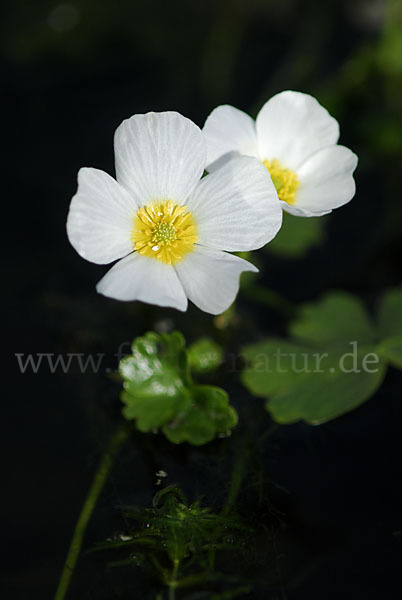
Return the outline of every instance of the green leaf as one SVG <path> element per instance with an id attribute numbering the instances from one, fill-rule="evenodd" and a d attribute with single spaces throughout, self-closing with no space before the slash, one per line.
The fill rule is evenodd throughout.
<path id="1" fill-rule="evenodd" d="M 223 349 L 215 342 L 209 338 L 202 338 L 188 347 L 188 359 L 191 370 L 196 373 L 205 373 L 213 371 L 219 367 L 222 362 L 223 356 Z"/>
<path id="2" fill-rule="evenodd" d="M 169 334 L 157 334 L 151 331 L 143 337 L 136 338 L 132 345 L 132 355 L 124 357 L 119 363 L 119 371 L 125 382 L 124 388 L 129 392 L 134 389 L 137 396 L 140 389 L 146 394 L 150 395 L 171 392 L 172 385 L 181 389 L 188 378 L 187 361 L 184 337 L 176 331 Z"/>
<path id="3" fill-rule="evenodd" d="M 317 424 L 331 420 L 352 410 L 370 398 L 382 383 L 386 369 L 386 362 L 381 362 L 373 366 L 373 372 L 366 372 L 362 367 L 362 359 L 373 352 L 374 348 L 366 348 L 363 353 L 358 352 L 357 371 L 346 372 L 338 366 L 342 355 L 330 355 L 325 371 L 321 373 L 312 373 L 309 377 L 305 377 L 297 384 L 293 390 L 283 391 L 268 401 L 267 408 L 276 421 L 282 423 L 289 423 L 301 419 L 310 424 Z M 348 368 L 353 369 L 352 364 Z"/>
<path id="4" fill-rule="evenodd" d="M 386 339 L 382 341 L 378 349 L 382 356 L 384 356 L 393 366 L 397 368 L 402 369 L 402 335 L 398 335 Z"/>
<path id="5" fill-rule="evenodd" d="M 121 395 L 121 399 L 125 406 L 122 411 L 125 418 L 129 420 L 136 419 L 136 425 L 139 430 L 143 432 L 148 432 L 161 426 L 166 422 L 171 420 L 179 413 L 186 410 L 191 403 L 191 394 L 186 390 L 181 391 L 172 396 L 156 396 L 140 397 L 123 391 Z"/>
<path id="6" fill-rule="evenodd" d="M 268 399 L 267 408 L 274 420 L 280 423 L 290 423 L 300 420 L 313 424 L 325 422 L 348 412 L 365 401 L 374 393 L 381 383 L 386 369 L 386 363 L 376 355 L 374 346 L 364 346 L 350 345 L 341 349 L 313 349 L 278 340 L 270 340 L 264 343 L 247 347 L 244 352 L 250 363 L 242 378 L 245 385 L 254 394 Z"/>
<path id="7" fill-rule="evenodd" d="M 195 445 L 201 445 L 210 441 L 220 434 L 227 434 L 237 423 L 237 414 L 233 408 L 229 405 L 229 398 L 225 391 L 219 388 L 211 386 L 195 386 L 193 389 L 193 403 L 186 412 L 181 413 L 175 421 L 164 426 L 163 430 L 167 438 L 174 443 L 178 443 L 187 441 Z"/>
<path id="8" fill-rule="evenodd" d="M 245 348 L 244 354 L 249 366 L 242 375 L 243 384 L 254 394 L 267 399 L 266 408 L 278 423 L 290 423 L 301 419 L 312 424 L 327 421 L 350 411 L 372 396 L 383 380 L 388 362 L 402 367 L 402 336 L 385 339 L 380 345 L 376 344 L 376 333 L 364 307 L 358 298 L 343 292 L 336 292 L 327 295 L 319 301 L 302 306 L 299 317 L 290 324 L 289 330 L 292 338 L 288 340 L 269 339 Z M 395 295 L 391 295 L 385 304 L 388 314 L 394 310 L 394 321 L 397 303 Z M 386 320 L 383 316 L 382 323 Z"/>
<path id="9" fill-rule="evenodd" d="M 361 344 L 372 343 L 375 338 L 375 333 L 365 308 L 358 298 L 344 292 L 332 292 L 323 297 L 319 302 L 305 304 L 300 311 L 300 317 L 291 323 L 289 331 L 293 337 L 305 343 L 325 346 L 352 342 L 357 341 Z"/>
<path id="10" fill-rule="evenodd" d="M 152 332 L 134 340 L 132 347 L 132 355 L 122 358 L 119 367 L 119 371 L 124 380 L 121 398 L 124 404 L 123 415 L 128 419 L 136 419 L 138 429 L 144 432 L 149 431 L 160 426 L 165 422 L 172 419 L 178 412 L 185 410 L 191 403 L 191 395 L 186 386 L 188 379 L 185 345 L 185 340 L 179 332 L 163 335 L 159 335 Z"/>
<path id="11" fill-rule="evenodd" d="M 379 314 L 379 327 L 378 325 L 380 339 L 392 337 L 398 335 L 402 335 L 402 286 L 388 291 L 383 297 L 380 305 Z"/>
<path id="12" fill-rule="evenodd" d="M 318 217 L 304 218 L 294 216 L 284 213 L 283 224 L 280 230 L 274 239 L 266 246 L 266 250 L 273 253 L 286 258 L 302 258 L 312 247 L 321 243 L 325 240 L 325 225 L 328 220 L 324 217 Z"/>
<path id="13" fill-rule="evenodd" d="M 250 345 L 242 349 L 242 354 L 249 364 L 242 374 L 242 381 L 250 392 L 259 397 L 266 397 L 280 393 L 283 389 L 292 391 L 302 378 L 302 373 L 298 374 L 296 370 L 302 370 L 305 363 L 304 355 L 311 353 L 311 349 L 301 347 L 289 341 L 278 339 L 269 339 L 260 343 Z M 317 359 L 310 357 L 307 363 L 311 365 L 313 359 L 314 369 Z M 285 376 L 282 378 L 282 371 Z"/>
<path id="14" fill-rule="evenodd" d="M 237 414 L 230 405 L 227 394 L 220 388 L 198 385 L 192 381 L 189 371 L 189 357 L 183 336 L 178 332 L 160 335 L 152 332 L 134 340 L 132 347 L 132 355 L 121 359 L 119 370 L 124 381 L 121 399 L 124 405 L 123 414 L 127 420 L 134 419 L 139 430 L 143 432 L 159 429 L 174 443 L 188 442 L 195 445 L 200 445 L 212 440 L 217 435 L 227 433 L 237 422 Z M 191 355 L 195 371 L 204 371 L 216 366 L 223 356 L 219 347 L 209 340 L 200 340 L 200 343 L 193 345 Z"/>

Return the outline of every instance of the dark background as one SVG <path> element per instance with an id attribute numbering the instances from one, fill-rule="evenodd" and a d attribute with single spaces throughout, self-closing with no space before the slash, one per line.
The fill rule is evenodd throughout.
<path id="1" fill-rule="evenodd" d="M 92 166 L 114 173 L 112 136 L 119 123 L 130 115 L 151 110 L 177 110 L 201 126 L 209 112 L 219 103 L 230 103 L 254 115 L 271 95 L 287 88 L 314 94 L 341 123 L 341 142 L 359 154 L 356 198 L 329 218 L 325 241 L 298 261 L 265 256 L 265 282 L 293 302 L 315 299 L 327 289 L 344 289 L 356 293 L 374 310 L 382 290 L 401 283 L 402 176 L 402 9 L 400 1 L 241 0 L 97 2 L 93 0 L 66 2 L 7 0 L 0 26 L 2 61 L 3 229 L 6 308 L 3 343 L 7 366 L 3 373 L 3 488 L 2 565 L 6 598 L 52 598 L 75 522 L 108 431 L 109 416 L 118 414 L 118 384 L 104 372 L 80 374 L 76 365 L 66 373 L 43 368 L 21 374 L 14 353 L 106 353 L 106 364 L 114 369 L 119 345 L 155 326 L 164 327 L 167 319 L 191 340 L 208 331 L 215 336 L 212 318 L 193 309 L 184 315 L 143 305 L 118 303 L 96 295 L 95 285 L 105 270 L 82 260 L 68 244 L 64 224 L 80 166 Z M 261 583 L 254 598 L 302 599 L 401 598 L 400 572 L 402 543 L 401 438 L 402 425 L 401 374 L 390 370 L 380 391 L 363 407 L 331 423 L 314 428 L 300 424 L 281 428 L 265 450 L 265 464 L 273 495 L 281 509 L 286 530 L 275 551 L 275 569 L 281 573 L 269 590 Z M 155 486 L 142 452 L 137 459 L 120 464 L 100 503 L 88 533 L 88 543 L 110 536 L 109 507 L 129 495 L 132 502 L 149 503 Z M 219 473 L 208 466 L 209 452 L 181 447 L 156 460 L 155 466 L 166 467 L 189 494 L 206 493 L 210 502 L 219 504 Z M 251 341 L 262 333 L 284 333 L 282 316 L 239 298 L 244 340 Z M 72 598 L 123 598 L 110 587 L 100 588 L 95 570 L 81 565 Z M 235 403 L 253 403 L 251 415 L 268 418 L 257 400 L 250 398 L 234 379 L 228 382 Z M 261 561 L 255 568 L 255 579 L 269 568 Z"/>

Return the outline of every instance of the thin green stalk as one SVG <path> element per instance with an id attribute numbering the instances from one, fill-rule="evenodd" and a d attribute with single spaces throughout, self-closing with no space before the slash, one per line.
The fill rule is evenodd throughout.
<path id="1" fill-rule="evenodd" d="M 238 448 L 233 464 L 229 488 L 226 500 L 221 512 L 221 516 L 228 516 L 235 505 L 242 486 L 251 457 L 251 450 L 247 441 L 244 441 Z M 259 442 L 262 443 L 274 433 L 279 428 L 278 424 L 274 423 L 259 437 Z M 212 571 L 214 566 L 216 552 L 213 548 L 209 553 L 209 566 Z"/>
<path id="2" fill-rule="evenodd" d="M 230 481 L 228 494 L 224 505 L 220 515 L 227 516 L 235 504 L 243 481 L 249 456 L 248 450 L 244 443 L 239 450 L 233 465 L 231 479 Z"/>
<path id="3" fill-rule="evenodd" d="M 272 423 L 264 432 L 259 438 L 259 442 L 262 443 L 264 442 L 279 429 L 280 425 L 277 423 Z"/>
<path id="4" fill-rule="evenodd" d="M 175 600 L 177 583 L 177 577 L 179 569 L 180 562 L 177 558 L 173 562 L 173 568 L 169 582 L 169 600 Z"/>
<path id="5" fill-rule="evenodd" d="M 99 464 L 89 491 L 83 505 L 77 521 L 61 576 L 54 600 L 64 600 L 80 553 L 87 526 L 100 495 L 110 473 L 114 460 L 118 453 L 121 447 L 128 437 L 130 431 L 126 426 L 117 430 L 112 436 Z"/>
<path id="6" fill-rule="evenodd" d="M 235 505 L 237 497 L 240 492 L 246 470 L 246 468 L 249 458 L 248 450 L 244 442 L 238 449 L 233 465 L 232 470 L 227 497 L 224 505 L 221 511 L 221 516 L 227 516 Z M 209 567 L 212 572 L 213 570 L 215 561 L 216 551 L 214 548 L 209 551 Z"/>
<path id="7" fill-rule="evenodd" d="M 236 501 L 241 489 L 245 475 L 247 466 L 250 460 L 251 449 L 245 441 L 239 448 L 233 464 L 231 478 L 228 492 L 226 500 L 220 515 L 227 516 L 235 505 Z M 278 423 L 272 423 L 259 438 L 259 443 L 263 443 L 280 428 Z"/>
<path id="8" fill-rule="evenodd" d="M 274 290 L 266 288 L 257 284 L 250 284 L 241 288 L 242 294 L 251 300 L 259 303 L 279 313 L 288 318 L 295 316 L 296 310 L 293 304 L 276 292 Z"/>

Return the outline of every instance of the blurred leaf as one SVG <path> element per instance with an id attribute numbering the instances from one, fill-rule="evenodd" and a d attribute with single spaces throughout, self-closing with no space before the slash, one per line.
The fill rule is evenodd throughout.
<path id="1" fill-rule="evenodd" d="M 386 338 L 398 335 L 402 335 L 402 287 L 392 289 L 385 293 L 380 304 L 378 324 L 380 338 Z"/>
<path id="2" fill-rule="evenodd" d="M 303 354 L 309 354 L 311 349 L 299 346 L 295 343 L 284 340 L 271 338 L 259 343 L 249 345 L 242 349 L 242 353 L 248 364 L 242 375 L 242 380 L 250 392 L 257 396 L 262 397 L 272 396 L 279 393 L 283 390 L 289 390 L 294 388 L 304 375 L 309 379 L 309 374 L 306 374 L 301 370 L 305 363 L 301 361 Z M 294 358 L 295 370 L 289 358 L 293 355 L 300 358 Z M 282 369 L 286 376 L 282 377 Z M 300 370 L 299 374 L 296 370 Z"/>
<path id="3" fill-rule="evenodd" d="M 299 217 L 284 213 L 282 226 L 279 232 L 273 240 L 265 247 L 266 251 L 274 253 L 285 258 L 302 258 L 314 246 L 321 244 L 325 239 L 325 225 L 328 220 L 324 217 L 311 217 L 307 218 Z"/>
<path id="4" fill-rule="evenodd" d="M 290 423 L 301 419 L 310 424 L 317 424 L 330 420 L 350 411 L 372 396 L 383 380 L 386 368 L 386 362 L 376 361 L 374 365 L 369 363 L 369 372 L 365 368 L 365 357 L 375 353 L 375 346 L 344 348 L 344 352 L 331 350 L 319 353 L 315 350 L 303 348 L 296 345 L 286 345 L 277 341 L 259 345 L 260 363 L 252 363 L 243 376 L 243 381 L 248 389 L 258 396 L 269 397 L 267 408 L 274 419 L 280 423 Z M 262 355 L 271 366 L 271 370 L 261 371 Z M 279 367 L 277 361 L 278 349 L 281 353 L 281 361 Z M 246 356 L 248 359 L 248 351 L 246 347 Z M 255 349 L 251 348 L 253 355 Z"/>
<path id="5" fill-rule="evenodd" d="M 396 368 L 402 368 L 402 287 L 388 290 L 384 295 L 380 304 L 378 320 L 378 334 L 381 340 L 379 350 L 386 359 Z"/>
<path id="6" fill-rule="evenodd" d="M 204 386 L 195 386 L 192 390 L 194 402 L 185 412 L 180 413 L 176 420 L 164 426 L 163 431 L 168 439 L 175 443 L 187 441 L 195 445 L 199 445 L 204 444 L 210 441 L 220 434 L 227 434 L 237 423 L 237 414 L 233 408 L 229 405 L 229 398 L 225 391 L 217 387 L 202 385 Z"/>
<path id="7" fill-rule="evenodd" d="M 158 334 L 151 332 L 135 340 L 132 345 L 132 355 L 123 358 L 119 366 L 119 371 L 124 381 L 121 399 L 124 404 L 123 413 L 126 419 L 135 419 L 137 428 L 141 431 L 146 432 L 159 428 L 169 440 L 175 443 L 188 442 L 195 445 L 200 445 L 211 441 L 215 436 L 228 433 L 237 423 L 237 414 L 229 404 L 229 399 L 225 391 L 220 388 L 193 383 L 189 370 L 189 363 L 197 371 L 207 371 L 217 367 L 222 358 L 222 350 L 213 342 L 204 338 L 187 350 L 183 336 L 177 331 L 168 334 Z"/>
<path id="8" fill-rule="evenodd" d="M 291 323 L 289 331 L 293 337 L 303 342 L 323 345 L 350 342 L 358 340 L 360 344 L 373 342 L 375 334 L 364 306 L 356 296 L 342 292 L 334 292 L 325 296 L 318 302 L 305 304 L 300 311 L 300 317 Z"/>
<path id="9" fill-rule="evenodd" d="M 328 294 L 320 301 L 302 306 L 299 317 L 290 324 L 289 330 L 292 337 L 291 341 L 270 339 L 246 347 L 243 352 L 249 364 L 242 376 L 243 383 L 253 394 L 267 398 L 267 410 L 278 423 L 290 423 L 301 419 L 312 424 L 324 422 L 348 412 L 372 396 L 383 380 L 388 363 L 402 368 L 402 336 L 396 336 L 377 342 L 378 338 L 363 305 L 357 297 L 341 292 Z M 390 323 L 398 324 L 400 317 L 400 291 L 395 290 L 388 293 L 381 306 L 380 328 L 384 334 L 390 330 Z"/>
<path id="10" fill-rule="evenodd" d="M 221 347 L 210 338 L 202 338 L 188 347 L 188 355 L 189 365 L 192 371 L 196 373 L 205 373 L 213 371 L 219 367 L 222 362 L 223 356 L 223 351 Z"/>
<path id="11" fill-rule="evenodd" d="M 402 335 L 398 335 L 387 339 L 382 342 L 379 347 L 379 351 L 391 364 L 393 366 L 397 368 L 402 369 Z"/>

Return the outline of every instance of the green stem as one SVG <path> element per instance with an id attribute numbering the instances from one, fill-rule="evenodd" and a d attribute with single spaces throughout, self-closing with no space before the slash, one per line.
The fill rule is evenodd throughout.
<path id="1" fill-rule="evenodd" d="M 177 576 L 178 574 L 180 561 L 176 558 L 173 562 L 173 568 L 169 582 L 169 600 L 175 600 L 177 583 Z"/>
<path id="2" fill-rule="evenodd" d="M 259 440 L 260 443 L 264 442 L 279 429 L 280 425 L 277 423 L 272 423 L 264 432 L 260 437 Z"/>
<path id="3" fill-rule="evenodd" d="M 227 516 L 235 505 L 235 503 L 241 488 L 246 470 L 246 468 L 249 458 L 248 450 L 244 442 L 238 449 L 233 465 L 232 470 L 228 493 L 225 503 L 221 511 L 221 516 Z M 215 548 L 209 551 L 209 567 L 212 572 L 214 567 L 216 552 Z"/>
<path id="4" fill-rule="evenodd" d="M 241 291 L 246 297 L 263 305 L 281 314 L 285 317 L 294 317 L 296 312 L 294 305 L 275 291 L 256 284 L 249 284 L 241 289 Z"/>
<path id="5" fill-rule="evenodd" d="M 55 596 L 53 600 L 64 600 L 80 553 L 87 526 L 100 495 L 110 473 L 114 460 L 118 453 L 121 447 L 128 437 L 130 431 L 126 426 L 117 430 L 111 438 L 97 469 L 91 486 L 83 505 L 77 521 L 63 570 Z"/>
<path id="6" fill-rule="evenodd" d="M 232 472 L 227 498 L 220 515 L 227 516 L 235 504 L 238 494 L 239 494 L 244 477 L 247 463 L 249 458 L 248 451 L 244 443 L 239 450 L 234 462 Z"/>

